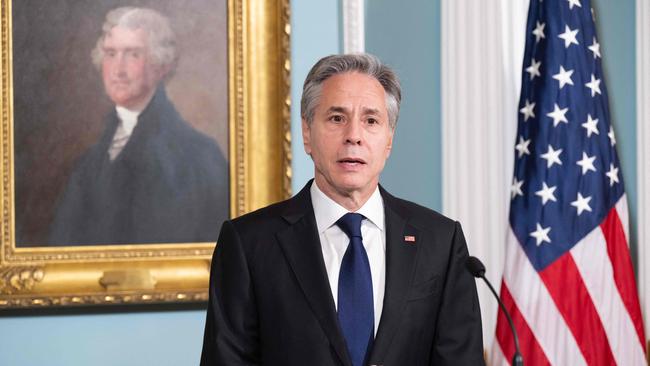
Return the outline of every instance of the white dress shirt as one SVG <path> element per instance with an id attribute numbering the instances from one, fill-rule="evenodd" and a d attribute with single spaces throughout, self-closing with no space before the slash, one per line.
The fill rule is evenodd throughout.
<path id="1" fill-rule="evenodd" d="M 332 294 L 335 304 L 338 309 L 338 286 L 339 274 L 342 260 L 350 240 L 346 234 L 336 225 L 336 221 L 349 211 L 324 194 L 314 181 L 310 189 L 311 198 L 321 245 L 322 252 Z M 382 311 L 385 287 L 385 217 L 383 200 L 377 187 L 374 192 L 368 200 L 356 213 L 362 214 L 366 219 L 362 221 L 361 229 L 363 244 L 368 257 L 372 279 L 374 314 L 374 331 L 376 335 Z"/>
<path id="2" fill-rule="evenodd" d="M 140 111 L 133 111 L 120 106 L 116 106 L 117 115 L 120 121 L 117 128 L 108 151 L 111 162 L 119 155 L 127 143 L 136 125 Z"/>

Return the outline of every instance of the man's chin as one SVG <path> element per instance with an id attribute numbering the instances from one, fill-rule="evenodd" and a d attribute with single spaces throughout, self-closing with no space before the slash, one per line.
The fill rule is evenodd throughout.
<path id="1" fill-rule="evenodd" d="M 339 194 L 351 195 L 357 192 L 362 192 L 368 190 L 374 190 L 378 182 L 378 179 L 374 180 L 367 177 L 367 175 L 359 174 L 359 172 L 349 173 L 343 174 L 332 174 L 327 176 L 316 174 L 315 180 L 319 188 L 323 191 L 333 191 Z"/>
<path id="2" fill-rule="evenodd" d="M 124 106 L 125 104 L 129 104 L 129 103 L 131 99 L 128 94 L 117 93 L 113 93 L 109 95 L 109 97 L 113 103 L 120 106 Z"/>
<path id="3" fill-rule="evenodd" d="M 376 185 L 371 182 L 366 181 L 354 180 L 344 180 L 346 181 L 337 182 L 335 188 L 338 191 L 342 193 L 346 193 L 346 195 L 353 195 L 357 193 L 368 193 L 368 191 L 374 191 Z"/>
<path id="4" fill-rule="evenodd" d="M 141 103 L 140 102 L 128 97 L 124 96 L 125 97 L 112 97 L 110 98 L 113 103 L 117 106 L 123 107 L 129 109 L 133 108 L 139 105 Z"/>

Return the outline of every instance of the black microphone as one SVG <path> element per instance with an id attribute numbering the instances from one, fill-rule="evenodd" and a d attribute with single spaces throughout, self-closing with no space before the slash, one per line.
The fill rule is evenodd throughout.
<path id="1" fill-rule="evenodd" d="M 466 267 L 468 270 L 474 277 L 483 279 L 497 300 L 509 323 L 514 340 L 515 348 L 515 352 L 512 359 L 512 366 L 523 366 L 523 358 L 520 351 L 518 336 L 512 320 L 505 306 L 491 284 L 485 276 L 486 269 L 483 263 L 478 258 L 471 256 L 469 256 L 466 261 Z"/>

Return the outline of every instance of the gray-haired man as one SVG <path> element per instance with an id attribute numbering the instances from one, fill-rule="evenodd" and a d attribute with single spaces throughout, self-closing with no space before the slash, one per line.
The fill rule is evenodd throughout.
<path id="1" fill-rule="evenodd" d="M 304 84 L 301 107 L 304 148 L 314 162 L 315 178 L 293 198 L 224 223 L 213 258 L 208 308 L 201 365 L 361 366 L 369 364 L 391 366 L 414 365 L 483 365 L 482 338 L 479 306 L 474 279 L 464 268 L 467 251 L 460 224 L 426 208 L 394 197 L 378 185 L 379 176 L 390 153 L 401 100 L 401 90 L 395 74 L 375 57 L 363 54 L 330 56 L 320 60 L 311 70 Z"/>
<path id="2" fill-rule="evenodd" d="M 101 72 L 106 94 L 115 104 L 115 108 L 106 118 L 107 128 L 99 141 L 86 152 L 77 163 L 58 206 L 49 239 L 51 245 L 120 244 L 135 243 L 214 242 L 217 235 L 216 226 L 228 217 L 228 174 L 226 161 L 213 140 L 195 130 L 183 120 L 167 97 L 162 83 L 174 72 L 177 61 L 175 38 L 167 18 L 152 9 L 124 7 L 112 10 L 107 15 L 102 34 L 92 54 L 92 60 Z"/>

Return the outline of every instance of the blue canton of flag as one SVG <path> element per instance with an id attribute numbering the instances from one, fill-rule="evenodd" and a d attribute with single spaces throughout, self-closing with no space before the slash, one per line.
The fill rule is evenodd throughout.
<path id="1" fill-rule="evenodd" d="M 515 158 L 515 171 L 511 191 L 510 225 L 536 271 L 542 270 L 565 253 L 601 223 L 609 211 L 624 194 L 623 180 L 615 147 L 616 141 L 610 122 L 607 92 L 603 78 L 600 48 L 594 24 L 593 13 L 588 1 L 546 0 L 548 6 L 541 6 L 540 1 L 532 0 L 528 20 L 521 95 Z"/>

